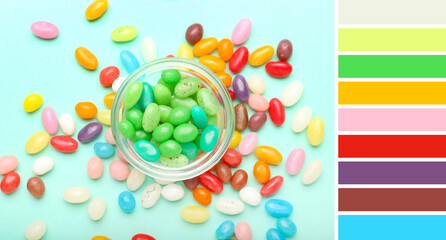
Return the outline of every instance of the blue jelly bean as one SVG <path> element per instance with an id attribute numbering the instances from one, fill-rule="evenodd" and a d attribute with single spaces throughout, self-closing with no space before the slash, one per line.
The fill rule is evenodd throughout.
<path id="1" fill-rule="evenodd" d="M 122 63 L 129 73 L 131 73 L 141 66 L 139 62 L 133 53 L 127 50 L 123 50 L 120 54 L 121 61 Z"/>
<path id="2" fill-rule="evenodd" d="M 94 151 L 97 156 L 101 158 L 109 158 L 114 155 L 115 149 L 111 144 L 104 142 L 98 142 L 94 144 Z"/>
<path id="3" fill-rule="evenodd" d="M 136 205 L 135 199 L 131 192 L 127 191 L 123 191 L 119 196 L 118 201 L 119 206 L 124 212 L 129 213 L 133 211 Z"/>
<path id="4" fill-rule="evenodd" d="M 282 232 L 284 236 L 288 237 L 292 237 L 293 236 L 297 233 L 297 229 L 296 226 L 293 221 L 292 221 L 288 218 L 279 218 L 277 221 L 277 228 Z"/>
<path id="5" fill-rule="evenodd" d="M 219 135 L 219 130 L 217 126 L 213 125 L 210 125 L 206 127 L 202 132 L 200 140 L 200 149 L 204 152 L 209 152 L 213 150 L 217 143 Z"/>
<path id="6" fill-rule="evenodd" d="M 187 142 L 185 143 L 180 143 L 180 144 L 182 148 L 181 154 L 185 155 L 187 158 L 191 160 L 196 158 L 198 156 L 199 150 L 197 146 L 192 142 Z"/>
<path id="7" fill-rule="evenodd" d="M 232 220 L 229 220 L 225 221 L 217 228 L 216 233 L 216 238 L 224 240 L 230 238 L 234 233 L 235 225 Z"/>
<path id="8" fill-rule="evenodd" d="M 147 107 L 149 104 L 154 103 L 154 93 L 152 88 L 147 82 L 143 82 L 143 88 L 142 93 L 137 105 L 139 105 L 140 108 L 144 110 L 141 111 L 144 111 Z"/>
<path id="9" fill-rule="evenodd" d="M 272 228 L 268 230 L 266 235 L 267 239 L 268 240 L 286 240 L 285 236 L 278 230 L 274 228 Z"/>
<path id="10" fill-rule="evenodd" d="M 191 109 L 191 114 L 193 121 L 197 127 L 201 129 L 205 128 L 208 124 L 208 118 L 206 113 L 203 108 L 198 105 L 194 105 Z"/>
<path id="11" fill-rule="evenodd" d="M 271 216 L 276 217 L 287 217 L 291 214 L 293 210 L 293 206 L 287 201 L 278 199 L 269 199 L 265 204 L 265 208 L 266 210 Z"/>
<path id="12" fill-rule="evenodd" d="M 134 144 L 134 148 L 137 153 L 138 153 L 140 157 L 146 161 L 150 162 L 154 162 L 159 160 L 160 156 L 160 152 L 158 148 L 152 143 L 146 140 L 139 140 Z"/>

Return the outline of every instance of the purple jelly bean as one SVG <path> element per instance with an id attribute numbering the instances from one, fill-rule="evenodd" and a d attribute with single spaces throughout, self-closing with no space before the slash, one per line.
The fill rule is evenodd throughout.
<path id="1" fill-rule="evenodd" d="M 235 76 L 235 77 L 232 84 L 233 90 L 237 99 L 242 102 L 247 102 L 249 97 L 249 92 L 248 85 L 245 79 L 242 75 L 239 74 Z"/>
<path id="2" fill-rule="evenodd" d="M 97 122 L 93 122 L 88 124 L 78 132 L 78 140 L 83 143 L 86 143 L 91 141 L 97 137 L 101 132 L 103 127 L 102 127 L 101 123 Z"/>

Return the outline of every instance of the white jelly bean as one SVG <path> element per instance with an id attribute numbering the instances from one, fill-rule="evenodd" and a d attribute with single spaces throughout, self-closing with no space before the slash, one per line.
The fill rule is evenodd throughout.
<path id="1" fill-rule="evenodd" d="M 33 163 L 32 169 L 33 173 L 40 176 L 41 175 L 43 175 L 50 171 L 54 166 L 54 162 L 50 157 L 44 156 L 35 160 L 34 165 Z"/>
<path id="2" fill-rule="evenodd" d="M 171 181 L 163 180 L 155 178 L 153 178 L 155 182 L 156 182 L 161 185 L 166 185 L 175 183 L 175 181 Z"/>
<path id="3" fill-rule="evenodd" d="M 239 214 L 244 211 L 244 206 L 243 202 L 237 199 L 229 198 L 221 198 L 216 202 L 216 206 L 217 210 L 225 214 L 230 215 L 235 215 Z"/>
<path id="4" fill-rule="evenodd" d="M 45 222 L 41 220 L 37 220 L 29 225 L 26 229 L 25 232 L 25 238 L 29 240 L 37 240 L 42 238 L 46 232 L 46 226 Z"/>
<path id="5" fill-rule="evenodd" d="M 249 205 L 253 206 L 257 206 L 260 204 L 261 200 L 261 196 L 260 194 L 255 188 L 251 187 L 245 187 L 239 191 L 239 195 L 241 200 Z"/>
<path id="6" fill-rule="evenodd" d="M 169 184 L 162 188 L 161 194 L 163 197 L 164 198 L 169 201 L 177 201 L 183 198 L 185 193 L 183 187 L 177 184 Z"/>
<path id="7" fill-rule="evenodd" d="M 251 76 L 248 80 L 248 88 L 255 94 L 262 94 L 265 92 L 266 86 L 264 81 L 261 77 L 257 76 Z"/>
<path id="8" fill-rule="evenodd" d="M 322 162 L 319 160 L 314 160 L 307 166 L 302 175 L 301 182 L 306 185 L 312 184 L 314 182 L 319 178 L 322 172 Z"/>
<path id="9" fill-rule="evenodd" d="M 70 136 L 74 134 L 75 130 L 75 122 L 73 118 L 70 114 L 66 113 L 59 115 L 59 124 L 62 130 L 65 135 Z"/>
<path id="10" fill-rule="evenodd" d="M 87 201 L 90 197 L 90 195 L 91 195 L 89 190 L 83 187 L 73 187 L 66 189 L 63 193 L 63 199 L 68 202 L 71 203 L 82 203 Z"/>
<path id="11" fill-rule="evenodd" d="M 126 80 L 127 76 L 121 76 L 119 77 L 113 82 L 112 87 L 113 92 L 115 92 L 116 93 L 119 89 L 124 81 Z"/>
<path id="12" fill-rule="evenodd" d="M 104 199 L 100 198 L 96 198 L 91 201 L 88 207 L 88 213 L 91 219 L 95 221 L 97 221 L 101 219 L 104 215 L 106 208 L 106 202 Z"/>
<path id="13" fill-rule="evenodd" d="M 289 107 L 297 103 L 301 97 L 303 92 L 303 85 L 301 82 L 297 81 L 292 81 L 294 82 L 289 83 L 283 91 L 281 97 L 281 101 L 284 106 Z"/>
<path id="14" fill-rule="evenodd" d="M 155 183 L 150 185 L 146 188 L 144 190 L 141 197 L 141 203 L 144 208 L 149 208 L 156 204 L 160 198 L 161 194 L 161 187 L 159 184 Z"/>
<path id="15" fill-rule="evenodd" d="M 146 37 L 148 38 L 144 38 L 141 45 L 141 49 L 143 58 L 146 63 L 157 59 L 157 52 L 155 44 L 152 38 Z"/>
<path id="16" fill-rule="evenodd" d="M 137 169 L 135 168 L 133 168 L 130 172 L 128 176 L 126 181 L 127 187 L 130 191 L 135 191 L 140 188 L 143 183 L 144 183 L 146 175 Z"/>
<path id="17" fill-rule="evenodd" d="M 312 111 L 310 107 L 306 106 L 297 111 L 292 120 L 292 130 L 297 133 L 302 132 L 307 127 L 311 120 L 312 116 Z"/>

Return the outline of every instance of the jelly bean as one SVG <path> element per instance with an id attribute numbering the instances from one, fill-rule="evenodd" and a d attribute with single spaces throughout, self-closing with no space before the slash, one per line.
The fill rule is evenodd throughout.
<path id="1" fill-rule="evenodd" d="M 284 235 L 278 230 L 274 228 L 270 228 L 267 232 L 266 237 L 267 235 L 267 240 L 284 240 L 286 239 Z"/>
<path id="2" fill-rule="evenodd" d="M 135 191 L 139 189 L 144 182 L 146 177 L 146 175 L 137 169 L 135 168 L 133 168 L 130 172 L 127 178 L 126 184 L 128 189 L 131 191 Z"/>
<path id="3" fill-rule="evenodd" d="M 11 172 L 6 174 L 5 174 L 2 179 L 0 185 L 0 189 L 3 193 L 8 194 L 9 194 L 15 191 L 18 187 L 20 183 L 20 175 L 15 172 Z"/>
<path id="4" fill-rule="evenodd" d="M 249 95 L 248 103 L 251 108 L 256 111 L 260 112 L 267 111 L 269 107 L 269 103 L 267 99 L 261 95 L 257 94 L 253 94 Z"/>
<path id="5" fill-rule="evenodd" d="M 103 162 L 102 161 L 99 157 L 95 156 L 89 159 L 87 167 L 87 172 L 88 176 L 92 179 L 98 179 L 102 175 L 104 168 Z"/>
<path id="6" fill-rule="evenodd" d="M 277 49 L 277 55 L 280 61 L 286 61 L 291 57 L 293 50 L 292 44 L 288 39 L 284 39 L 279 42 Z"/>
<path id="7" fill-rule="evenodd" d="M 218 43 L 218 40 L 217 39 L 213 37 L 208 37 L 210 38 L 206 38 L 202 39 L 195 44 L 193 48 L 193 54 L 198 57 L 206 55 L 208 55 L 214 51 L 217 47 Z"/>
<path id="8" fill-rule="evenodd" d="M 148 105 L 144 112 L 142 124 L 143 125 L 143 129 L 147 132 L 152 132 L 158 125 L 160 121 L 160 108 L 156 103 L 152 103 Z"/>
<path id="9" fill-rule="evenodd" d="M 206 208 L 199 206 L 187 206 L 182 209 L 181 214 L 182 218 L 186 221 L 192 223 L 201 223 L 205 222 L 209 218 L 210 214 L 208 210 Z"/>
<path id="10" fill-rule="evenodd" d="M 244 187 L 239 191 L 239 195 L 241 200 L 249 205 L 254 206 L 256 206 L 260 204 L 261 200 L 261 196 L 260 194 L 255 188 L 251 187 Z"/>
<path id="11" fill-rule="evenodd" d="M 233 136 L 229 145 L 229 148 L 233 148 L 237 147 L 237 144 L 238 146 L 241 140 L 241 135 L 238 131 L 234 131 L 234 132 Z"/>
<path id="12" fill-rule="evenodd" d="M 86 143 L 91 141 L 97 137 L 98 137 L 102 130 L 102 125 L 98 122 L 95 122 L 87 124 L 84 128 L 83 128 L 79 131 L 78 136 L 77 135 L 79 141 L 83 143 Z"/>
<path id="13" fill-rule="evenodd" d="M 59 124 L 64 134 L 68 136 L 72 136 L 74 134 L 75 130 L 75 122 L 73 118 L 70 114 L 66 113 L 59 115 Z"/>
<path id="14" fill-rule="evenodd" d="M 105 68 L 104 68 L 101 72 L 99 76 L 100 83 L 105 87 L 108 87 L 112 85 L 114 81 L 118 78 L 120 73 L 118 68 L 114 66 L 110 66 Z"/>
<path id="15" fill-rule="evenodd" d="M 122 26 L 117 28 L 112 32 L 111 37 L 113 41 L 118 42 L 127 42 L 133 40 L 137 35 L 137 29 L 133 26 L 127 25 L 129 26 Z"/>
<path id="16" fill-rule="evenodd" d="M 160 83 L 156 85 L 153 90 L 154 94 L 154 99 L 156 103 L 162 105 L 166 105 L 170 103 L 171 101 L 172 92 L 171 91 L 166 85 Z"/>
<path id="17" fill-rule="evenodd" d="M 301 182 L 306 185 L 308 185 L 314 183 L 320 176 L 322 172 L 322 162 L 319 160 L 314 160 L 307 166 L 302 175 Z"/>
<path id="18" fill-rule="evenodd" d="M 128 50 L 122 50 L 120 54 L 120 58 L 122 63 L 128 72 L 131 73 L 135 71 L 136 69 L 140 67 L 140 64 L 136 57 L 133 53 Z"/>
<path id="19" fill-rule="evenodd" d="M 293 206 L 288 201 L 277 199 L 269 199 L 265 204 L 265 210 L 272 216 L 278 218 L 284 217 L 288 217 L 293 211 Z"/>
<path id="20" fill-rule="evenodd" d="M 210 55 L 204 55 L 199 58 L 199 62 L 209 68 L 209 69 L 215 73 L 219 72 L 223 72 L 226 68 L 226 64 L 223 60 L 216 56 Z"/>
<path id="21" fill-rule="evenodd" d="M 119 130 L 124 137 L 127 138 L 133 138 L 135 135 L 136 131 L 134 127 L 130 121 L 126 120 L 121 120 L 123 121 L 119 122 Z"/>
<path id="22" fill-rule="evenodd" d="M 245 170 L 239 169 L 233 175 L 231 181 L 231 185 L 234 190 L 240 190 L 246 186 L 248 179 L 248 175 Z"/>
<path id="23" fill-rule="evenodd" d="M 192 49 L 187 43 L 182 43 L 184 44 L 181 44 L 178 50 L 177 54 L 178 58 L 184 58 L 192 60 L 194 60 L 194 57 Z"/>
<path id="24" fill-rule="evenodd" d="M 180 155 L 182 150 L 182 148 L 180 144 L 174 140 L 168 140 L 160 144 L 159 149 L 161 154 L 165 156 L 170 158 L 174 158 Z"/>
<path id="25" fill-rule="evenodd" d="M 175 128 L 174 133 L 173 131 L 173 136 L 176 141 L 180 143 L 191 142 L 189 141 L 194 141 L 198 135 L 198 130 L 196 126 L 192 124 L 186 123 L 184 124 L 182 124 Z"/>
<path id="26" fill-rule="evenodd" d="M 301 82 L 297 81 L 294 81 L 287 85 L 287 86 L 282 93 L 281 98 L 281 102 L 282 102 L 284 106 L 288 107 L 292 106 L 298 102 L 301 97 L 303 90 L 303 86 Z"/>
<path id="27" fill-rule="evenodd" d="M 223 185 L 221 181 L 218 177 L 213 174 L 209 172 L 205 172 L 199 176 L 199 182 L 206 188 L 210 191 L 217 194 L 222 192 L 223 190 Z"/>
<path id="28" fill-rule="evenodd" d="M 208 114 L 208 125 L 217 125 L 219 122 L 219 120 L 217 116 L 215 115 L 213 115 L 209 116 Z"/>
<path id="29" fill-rule="evenodd" d="M 226 220 L 217 228 L 216 233 L 216 237 L 219 239 L 227 239 L 231 237 L 234 233 L 235 226 L 234 222 L 230 220 Z"/>
<path id="30" fill-rule="evenodd" d="M 176 97 L 173 97 L 170 104 L 171 104 L 171 107 L 184 106 L 188 107 L 190 109 L 194 106 L 198 104 L 195 100 L 189 97 L 185 98 L 179 98 L 175 96 Z"/>
<path id="31" fill-rule="evenodd" d="M 175 87 L 174 91 L 176 96 L 180 98 L 185 98 L 190 96 L 196 93 L 201 87 L 201 81 L 199 78 L 195 77 L 189 77 L 191 78 L 186 78 L 181 80 Z"/>
<path id="32" fill-rule="evenodd" d="M 194 124 L 199 128 L 205 128 L 208 124 L 208 118 L 203 108 L 197 105 L 194 105 L 191 110 L 191 114 Z"/>
<path id="33" fill-rule="evenodd" d="M 110 94 L 106 94 L 103 99 L 104 104 L 110 109 L 112 108 L 112 106 L 116 93 L 108 93 Z"/>
<path id="34" fill-rule="evenodd" d="M 131 192 L 127 191 L 123 191 L 119 196 L 118 201 L 119 207 L 126 213 L 131 213 L 134 209 L 136 205 L 135 199 Z"/>
<path id="35" fill-rule="evenodd" d="M 119 77 L 113 82 L 112 87 L 113 92 L 115 92 L 116 93 L 119 89 L 124 81 L 126 80 L 127 76 L 122 76 L 120 77 Z"/>
<path id="36" fill-rule="evenodd" d="M 247 85 L 248 83 L 248 88 L 255 94 L 262 94 L 265 92 L 266 88 L 265 82 L 264 81 L 261 77 L 257 76 L 251 76 L 248 80 Z"/>
<path id="37" fill-rule="evenodd" d="M 46 132 L 41 131 L 34 134 L 28 139 L 25 145 L 25 151 L 29 154 L 35 154 L 43 150 L 48 144 L 50 140 L 50 135 Z"/>
<path id="38" fill-rule="evenodd" d="M 200 41 L 202 39 L 203 33 L 203 28 L 201 24 L 197 23 L 196 23 L 194 24 L 193 24 L 187 28 L 185 36 L 187 42 L 188 42 L 193 45 Z"/>
<path id="39" fill-rule="evenodd" d="M 101 219 L 105 213 L 106 207 L 106 201 L 102 198 L 96 198 L 91 201 L 88 207 L 88 213 L 91 219 L 95 221 L 97 221 Z"/>
<path id="40" fill-rule="evenodd" d="M 140 109 L 134 108 L 130 108 L 132 109 L 127 110 L 125 114 L 127 120 L 131 123 L 134 128 L 134 129 L 138 130 L 142 129 L 142 124 L 143 114 Z M 123 121 L 125 121 L 124 119 Z"/>
<path id="41" fill-rule="evenodd" d="M 29 225 L 26 229 L 25 232 L 25 238 L 29 240 L 36 240 L 40 239 L 45 235 L 46 231 L 46 226 L 45 222 L 41 220 L 37 220 Z"/>
<path id="42" fill-rule="evenodd" d="M 89 190 L 83 187 L 72 187 L 67 189 L 63 192 L 62 196 L 65 201 L 69 203 L 82 203 L 88 201 L 89 197 L 90 199 L 91 194 Z"/>
<path id="43" fill-rule="evenodd" d="M 267 62 L 273 57 L 274 53 L 274 49 L 273 47 L 269 45 L 265 45 L 265 46 L 260 47 L 253 51 L 249 57 L 249 63 L 253 66 L 258 66 L 262 65 Z"/>
<path id="44" fill-rule="evenodd" d="M 175 125 L 180 125 L 184 123 L 189 122 L 191 116 L 191 112 L 187 107 L 183 106 L 178 106 L 174 108 L 173 108 L 169 116 L 169 122 Z"/>
<path id="45" fill-rule="evenodd" d="M 273 77 L 279 78 L 283 78 L 288 76 L 291 74 L 293 67 L 292 69 L 292 65 L 287 62 L 281 61 L 270 61 L 272 62 L 268 62 L 265 66 L 265 69 L 268 74 Z"/>
<path id="46" fill-rule="evenodd" d="M 224 183 L 230 182 L 232 177 L 232 175 L 231 168 L 227 164 L 223 162 L 219 162 L 218 164 L 217 162 L 215 169 L 216 173 L 220 180 Z"/>
<path id="47" fill-rule="evenodd" d="M 188 159 L 194 159 L 198 156 L 199 150 L 197 146 L 192 142 L 189 142 L 185 143 L 181 143 L 181 154 L 185 155 Z"/>
<path id="48" fill-rule="evenodd" d="M 228 215 L 236 215 L 242 213 L 244 209 L 244 204 L 240 200 L 231 198 L 220 198 L 216 203 L 216 209 L 222 213 Z"/>
<path id="49" fill-rule="evenodd" d="M 233 54 L 233 45 L 231 41 L 229 39 L 225 38 L 225 39 L 220 40 L 217 47 L 218 53 L 221 59 L 226 62 L 230 60 Z"/>
<path id="50" fill-rule="evenodd" d="M 216 115 L 218 111 L 219 107 L 219 102 L 218 104 L 217 100 L 213 94 L 209 89 L 203 88 L 197 92 L 197 101 L 199 106 L 203 108 L 205 112 L 209 115 Z"/>
<path id="51" fill-rule="evenodd" d="M 50 142 L 53 147 L 60 152 L 69 153 L 76 151 L 78 147 L 78 142 L 74 139 L 70 137 L 62 135 L 58 135 L 60 136 L 56 136 L 52 137 Z"/>
<path id="52" fill-rule="evenodd" d="M 242 160 L 242 157 L 240 153 L 234 149 L 233 148 L 229 148 L 223 156 L 221 160 L 227 164 L 232 167 L 237 167 L 241 164 Z"/>
<path id="53" fill-rule="evenodd" d="M 161 187 L 158 183 L 154 183 L 145 188 L 141 196 L 141 203 L 144 208 L 149 208 L 153 206 L 159 201 L 161 194 Z"/>
<path id="54" fill-rule="evenodd" d="M 244 102 L 248 101 L 249 97 L 249 91 L 247 83 L 245 79 L 242 75 L 236 75 L 232 84 L 232 85 L 236 98 L 242 102 Z"/>
<path id="55" fill-rule="evenodd" d="M 84 119 L 93 119 L 96 115 L 98 111 L 96 106 L 93 103 L 89 102 L 80 102 L 76 104 L 75 109 L 75 110 L 79 117 L 83 118 Z"/>
<path id="56" fill-rule="evenodd" d="M 111 110 L 107 109 L 108 110 L 103 110 L 98 113 L 97 116 L 98 121 L 103 124 L 109 126 L 111 126 Z"/>
<path id="57" fill-rule="evenodd" d="M 305 151 L 301 148 L 296 148 L 289 154 L 286 163 L 286 168 L 287 172 L 291 175 L 296 175 L 301 169 L 304 163 L 305 159 Z"/>
<path id="58" fill-rule="evenodd" d="M 3 175 L 13 171 L 17 168 L 18 164 L 18 162 L 17 157 L 16 157 L 12 155 L 6 155 L 1 157 L 0 158 L 0 174 Z"/>
<path id="59" fill-rule="evenodd" d="M 246 65 L 248 61 L 249 56 L 249 52 L 247 48 L 245 47 L 240 47 L 233 53 L 232 57 L 229 62 L 229 68 L 231 72 L 236 73 L 240 72 Z"/>
<path id="60" fill-rule="evenodd" d="M 165 180 L 156 178 L 153 178 L 153 180 L 157 183 L 161 185 L 166 185 L 175 183 L 176 181 Z"/>
<path id="61" fill-rule="evenodd" d="M 96 142 L 94 145 L 94 151 L 97 156 L 101 158 L 109 158 L 112 156 L 113 156 L 115 150 L 114 148 L 111 144 L 104 142 Z"/>
<path id="62" fill-rule="evenodd" d="M 204 152 L 209 152 L 213 150 L 216 145 L 218 141 L 219 135 L 219 130 L 217 126 L 213 125 L 208 125 L 203 131 L 201 135 L 200 142 L 200 149 Z"/>
<path id="63" fill-rule="evenodd" d="M 235 98 L 235 94 L 232 90 L 228 89 L 227 90 L 230 96 L 231 100 L 234 100 Z"/>
<path id="64" fill-rule="evenodd" d="M 133 236 L 131 240 L 156 240 L 156 239 L 149 235 L 140 233 L 141 234 L 137 234 Z"/>
<path id="65" fill-rule="evenodd" d="M 23 105 L 25 111 L 30 113 L 35 111 L 41 107 L 43 100 L 42 98 L 39 94 L 35 93 L 34 93 L 29 95 L 25 98 Z"/>
<path id="66" fill-rule="evenodd" d="M 278 218 L 277 221 L 276 225 L 279 230 L 283 235 L 287 237 L 291 237 L 295 235 L 297 233 L 297 229 L 296 226 L 290 219 L 286 218 Z"/>
<path id="67" fill-rule="evenodd" d="M 182 167 L 188 164 L 189 160 L 187 157 L 181 154 L 176 157 L 172 158 L 165 156 L 161 155 L 160 160 L 161 163 L 166 166 L 171 167 L 176 167 L 174 168 Z"/>
<path id="68" fill-rule="evenodd" d="M 235 236 L 237 240 L 251 240 L 252 236 L 252 231 L 248 223 L 241 221 L 242 222 L 238 222 L 234 230 Z"/>
<path id="69" fill-rule="evenodd" d="M 112 145 L 116 145 L 116 143 L 113 136 L 112 129 L 110 128 L 106 131 L 105 136 L 105 138 L 106 142 Z"/>
<path id="70" fill-rule="evenodd" d="M 30 193 L 33 197 L 38 198 L 42 197 L 45 191 L 45 186 L 42 180 L 38 177 L 32 177 L 28 180 L 27 184 L 27 188 Z"/>
<path id="71" fill-rule="evenodd" d="M 123 106 L 128 109 L 132 108 L 138 101 L 142 93 L 143 87 L 143 86 L 142 82 L 138 81 L 134 81 L 136 82 L 132 82 L 127 89 L 123 100 Z"/>
<path id="72" fill-rule="evenodd" d="M 152 135 L 153 139 L 160 143 L 167 141 L 172 135 L 174 130 L 174 128 L 172 124 L 170 123 L 165 123 L 160 125 L 155 128 Z"/>
<path id="73" fill-rule="evenodd" d="M 234 109 L 235 111 L 235 129 L 240 132 L 244 131 L 246 128 L 248 124 L 248 115 L 247 110 L 244 104 L 242 103 L 240 103 L 236 105 Z"/>
<path id="74" fill-rule="evenodd" d="M 108 7 L 108 0 L 95 0 L 88 6 L 85 12 L 85 17 L 90 21 L 95 20 L 102 16 L 107 9 Z"/>
<path id="75" fill-rule="evenodd" d="M 57 26 L 51 23 L 43 21 L 36 21 L 38 22 L 34 22 L 31 26 L 31 30 L 33 34 L 40 38 L 45 39 L 53 39 L 57 37 L 59 32 Z"/>
<path id="76" fill-rule="evenodd" d="M 272 178 L 266 183 L 264 185 L 261 189 L 260 194 L 265 197 L 271 196 L 275 194 L 280 188 L 283 183 L 283 177 L 279 176 L 276 176 Z"/>
<path id="77" fill-rule="evenodd" d="M 238 149 L 241 155 L 248 155 L 252 153 L 255 149 L 257 145 L 258 141 L 258 136 L 255 132 L 251 132 L 241 139 Z"/>
<path id="78" fill-rule="evenodd" d="M 264 184 L 268 182 L 270 178 L 271 173 L 268 164 L 265 162 L 260 160 L 256 162 L 253 169 L 253 174 L 256 179 L 261 183 Z"/>
<path id="79" fill-rule="evenodd" d="M 144 160 L 149 162 L 153 162 L 158 161 L 160 157 L 160 153 L 157 147 L 152 143 L 146 140 L 139 140 L 134 144 L 134 148 L 137 154 Z"/>
<path id="80" fill-rule="evenodd" d="M 302 132 L 307 127 L 311 120 L 312 116 L 312 111 L 310 107 L 306 106 L 297 111 L 292 120 L 292 130 L 297 133 Z"/>
<path id="81" fill-rule="evenodd" d="M 240 20 L 234 29 L 232 35 L 231 39 L 234 45 L 240 45 L 244 43 L 248 38 L 251 32 L 252 25 L 250 20 L 246 18 L 241 20 Z"/>
<path id="82" fill-rule="evenodd" d="M 170 54 L 165 57 L 167 58 L 171 58 L 176 57 L 174 55 Z"/>
<path id="83" fill-rule="evenodd" d="M 270 146 L 267 146 L 263 145 L 261 146 L 257 146 L 255 149 L 255 154 L 260 160 L 264 161 L 269 164 L 275 165 L 279 164 L 282 160 L 283 158 L 280 152 L 276 149 Z"/>
<path id="84" fill-rule="evenodd" d="M 41 157 L 35 160 L 33 165 L 32 168 L 33 173 L 40 176 L 41 175 L 43 175 L 50 171 L 54 166 L 54 161 L 49 157 L 43 156 L 45 157 Z"/>
<path id="85" fill-rule="evenodd" d="M 251 131 L 256 131 L 260 129 L 265 123 L 267 119 L 267 114 L 264 112 L 256 112 L 250 117 L 248 122 L 248 126 Z"/>
<path id="86" fill-rule="evenodd" d="M 270 101 L 268 110 L 270 117 L 272 121 L 275 125 L 280 126 L 284 123 L 285 119 L 285 110 L 283 104 L 276 98 L 272 98 Z"/>
<path id="87" fill-rule="evenodd" d="M 227 73 L 222 71 L 223 72 L 216 72 L 217 77 L 221 80 L 226 87 L 232 86 L 231 85 L 232 81 L 232 77 L 231 75 Z"/>
<path id="88" fill-rule="evenodd" d="M 155 99 L 154 97 L 154 93 L 152 88 L 148 83 L 144 82 L 143 83 L 143 89 L 139 101 L 138 99 L 138 104 L 140 107 L 141 108 L 145 110 L 149 104 L 154 103 Z"/>
<path id="89" fill-rule="evenodd" d="M 184 188 L 177 184 L 169 184 L 165 186 L 164 186 L 161 191 L 161 196 L 162 194 L 163 198 L 169 201 L 177 201 L 183 198 L 184 196 Z"/>
<path id="90" fill-rule="evenodd" d="M 143 60 L 147 63 L 149 62 L 157 59 L 157 51 L 155 43 L 152 38 L 148 37 L 147 37 L 145 38 L 144 38 L 141 44 L 141 50 L 143 58 Z"/>
<path id="91" fill-rule="evenodd" d="M 89 70 L 94 70 L 96 69 L 98 65 L 98 61 L 95 55 L 89 51 L 89 50 L 84 47 L 78 47 L 75 51 L 75 56 L 80 65 Z"/>
<path id="92" fill-rule="evenodd" d="M 57 118 L 55 112 L 52 108 L 48 106 L 43 109 L 41 119 L 44 127 L 47 132 L 52 135 L 53 134 L 57 133 L 58 129 L 58 123 Z"/>
<path id="93" fill-rule="evenodd" d="M 164 70 L 161 75 L 161 79 L 167 84 L 177 84 L 181 79 L 181 75 L 179 71 L 174 69 L 167 69 L 169 70 Z"/>
<path id="94" fill-rule="evenodd" d="M 308 125 L 307 134 L 308 139 L 311 145 L 316 146 L 320 145 L 323 139 L 324 135 L 324 123 L 322 119 L 323 118 L 317 117 L 313 119 L 312 119 Z"/>
<path id="95" fill-rule="evenodd" d="M 94 236 L 94 238 L 93 236 L 91 240 L 112 240 L 110 238 L 103 236 Z"/>
<path id="96" fill-rule="evenodd" d="M 194 177 L 194 178 L 183 180 L 183 182 L 186 188 L 190 189 L 188 190 L 193 190 L 198 186 L 199 182 L 198 177 Z"/>

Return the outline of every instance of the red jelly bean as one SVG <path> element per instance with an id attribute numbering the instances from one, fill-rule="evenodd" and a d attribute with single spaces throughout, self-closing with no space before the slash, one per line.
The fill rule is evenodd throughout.
<path id="1" fill-rule="evenodd" d="M 114 81 L 119 77 L 120 72 L 118 68 L 114 66 L 110 66 L 105 68 L 100 72 L 99 79 L 101 84 L 106 87 L 111 86 Z"/>
<path id="2" fill-rule="evenodd" d="M 18 187 L 20 183 L 20 176 L 15 172 L 11 172 L 5 175 L 4 175 L 1 181 L 0 186 L 1 191 L 6 194 L 9 194 L 15 191 Z"/>
<path id="3" fill-rule="evenodd" d="M 140 233 L 141 234 L 137 234 L 132 237 L 132 240 L 156 240 L 155 238 L 149 235 Z"/>
<path id="4" fill-rule="evenodd" d="M 53 147 L 57 150 L 61 152 L 68 153 L 74 152 L 78 147 L 78 142 L 74 139 L 70 137 L 62 135 L 58 135 L 60 136 L 56 136 L 52 137 L 50 142 Z"/>
<path id="5" fill-rule="evenodd" d="M 175 56 L 173 55 L 169 54 L 171 55 L 167 55 L 166 58 L 173 58 Z"/>
<path id="6" fill-rule="evenodd" d="M 275 125 L 280 126 L 284 123 L 285 119 L 285 110 L 283 105 L 279 99 L 275 98 L 274 98 L 270 100 L 268 112 L 272 121 Z"/>
<path id="7" fill-rule="evenodd" d="M 265 197 L 271 196 L 272 195 L 276 193 L 280 188 L 283 182 L 283 177 L 281 176 L 276 176 L 272 178 L 267 182 L 265 184 L 261 189 L 260 194 Z"/>
<path id="8" fill-rule="evenodd" d="M 209 172 L 205 172 L 199 176 L 199 182 L 206 188 L 210 191 L 214 193 L 221 193 L 223 190 L 223 185 L 221 180 L 215 175 Z"/>
<path id="9" fill-rule="evenodd" d="M 268 62 L 265 66 L 266 71 L 270 76 L 278 78 L 282 78 L 286 77 L 291 74 L 292 70 L 292 65 L 287 62 L 281 61 L 270 61 L 272 62 Z"/>
<path id="10" fill-rule="evenodd" d="M 228 89 L 227 89 L 232 100 L 236 99 L 235 98 L 235 94 L 232 90 Z"/>
<path id="11" fill-rule="evenodd" d="M 239 47 L 233 54 L 232 57 L 229 62 L 229 68 L 233 73 L 237 73 L 241 71 L 244 68 L 248 61 L 249 56 L 249 52 L 247 48 L 242 46 L 243 47 Z"/>
<path id="12" fill-rule="evenodd" d="M 223 156 L 221 160 L 231 167 L 236 167 L 240 165 L 242 161 L 242 157 L 240 153 L 236 150 L 232 148 L 229 148 Z"/>
<path id="13" fill-rule="evenodd" d="M 184 184 L 189 190 L 193 190 L 197 187 L 199 182 L 198 177 L 195 177 L 190 179 L 184 180 L 183 179 Z"/>

